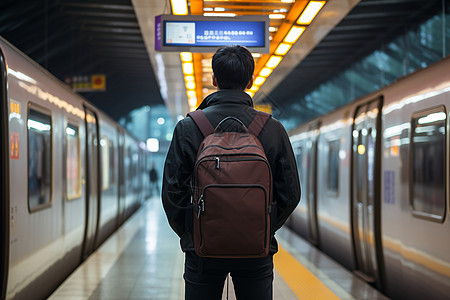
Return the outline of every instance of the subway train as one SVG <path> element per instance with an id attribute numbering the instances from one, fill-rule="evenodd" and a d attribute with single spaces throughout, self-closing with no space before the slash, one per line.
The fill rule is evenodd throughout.
<path id="1" fill-rule="evenodd" d="M 302 200 L 287 223 L 292 229 L 338 262 L 393 299 L 450 299 L 450 242 L 449 193 L 450 167 L 449 163 L 450 89 L 450 56 L 433 65 L 415 72 L 377 91 L 363 97 L 326 115 L 318 117 L 292 130 L 290 136 L 297 162 L 302 188 Z"/>
<path id="2" fill-rule="evenodd" d="M 45 299 L 84 260 L 142 204 L 149 195 L 148 173 L 150 168 L 150 154 L 143 143 L 130 135 L 115 122 L 15 48 L 6 41 L 0 38 L 0 191 L 1 250 L 0 255 L 1 299 Z"/>

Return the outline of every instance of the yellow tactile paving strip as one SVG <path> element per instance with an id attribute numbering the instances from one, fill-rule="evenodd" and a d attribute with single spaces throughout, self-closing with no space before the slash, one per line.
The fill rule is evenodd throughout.
<path id="1" fill-rule="evenodd" d="M 329 300 L 334 299 L 340 299 L 313 274 L 295 259 L 292 255 L 279 245 L 279 249 L 278 253 L 274 255 L 274 264 L 275 268 L 282 278 L 297 296 L 300 299 L 325 299 Z"/>

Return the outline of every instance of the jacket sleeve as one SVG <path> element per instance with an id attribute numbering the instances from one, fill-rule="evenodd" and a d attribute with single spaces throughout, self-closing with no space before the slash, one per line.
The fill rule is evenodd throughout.
<path id="1" fill-rule="evenodd" d="M 190 169 L 187 165 L 189 161 L 186 157 L 185 149 L 186 140 L 183 123 L 181 120 L 175 128 L 171 144 L 169 148 L 165 163 L 164 169 L 162 189 L 162 203 L 170 225 L 177 235 L 181 237 L 185 231 L 185 224 L 186 208 L 190 200 L 190 189 L 189 185 L 191 174 Z"/>
<path id="2" fill-rule="evenodd" d="M 290 141 L 286 131 L 282 125 L 278 122 L 278 142 L 277 144 L 278 148 L 276 152 L 275 168 L 272 170 L 274 187 L 273 200 L 277 202 L 277 218 L 276 231 L 285 223 L 287 219 L 297 206 L 300 200 L 301 192 L 296 162 Z"/>

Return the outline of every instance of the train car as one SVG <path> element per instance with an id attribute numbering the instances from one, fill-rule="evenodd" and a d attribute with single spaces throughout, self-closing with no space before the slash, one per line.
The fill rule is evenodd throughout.
<path id="1" fill-rule="evenodd" d="M 115 122 L 0 37 L 0 152 L 0 219 L 2 224 L 0 233 L 1 253 L 1 299 L 44 299 L 85 259 L 141 205 L 148 192 L 148 184 L 144 184 L 144 176 L 148 174 L 148 154 L 141 142 L 131 136 Z"/>
<path id="2" fill-rule="evenodd" d="M 449 299 L 450 288 L 450 221 L 447 215 L 449 208 L 449 157 L 450 61 L 448 57 L 433 65 L 418 71 L 380 90 L 363 97 L 343 107 L 300 126 L 289 133 L 297 159 L 302 189 L 302 200 L 287 224 L 330 256 L 393 299 Z"/>

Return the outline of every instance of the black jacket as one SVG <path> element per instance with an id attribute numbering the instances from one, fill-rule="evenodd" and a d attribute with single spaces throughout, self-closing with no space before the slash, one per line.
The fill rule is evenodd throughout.
<path id="1" fill-rule="evenodd" d="M 181 246 L 183 251 L 194 251 L 192 234 L 190 229 L 191 215 L 186 213 L 186 208 L 190 200 L 190 179 L 192 175 L 198 149 L 204 137 L 192 119 L 188 117 L 178 122 L 174 131 L 173 138 L 166 159 L 163 178 L 162 197 L 163 205 L 170 225 L 181 239 Z M 277 203 L 276 230 L 281 227 L 300 201 L 300 186 L 295 159 L 287 133 L 279 121 L 270 118 L 258 137 L 263 147 L 271 168 L 273 176 L 273 201 Z M 251 97 L 243 91 L 235 90 L 220 90 L 206 97 L 199 107 L 205 113 L 214 128 L 224 117 L 233 116 L 241 120 L 246 126 L 250 124 L 256 114 Z M 236 122 L 227 122 L 232 124 L 224 124 L 224 131 L 235 131 Z M 274 254 L 277 250 L 277 244 L 274 238 L 269 249 Z"/>

